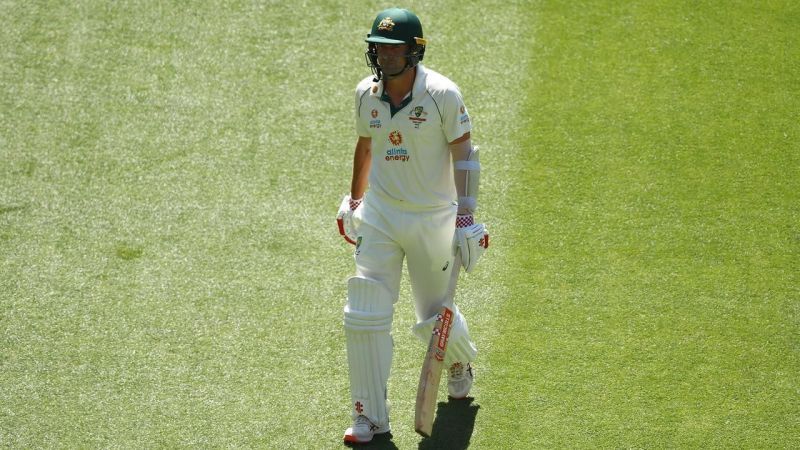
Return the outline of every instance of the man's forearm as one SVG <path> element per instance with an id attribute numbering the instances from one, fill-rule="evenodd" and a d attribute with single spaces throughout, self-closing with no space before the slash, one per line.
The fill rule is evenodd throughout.
<path id="1" fill-rule="evenodd" d="M 353 199 L 362 199 L 368 185 L 368 177 L 371 164 L 371 140 L 367 138 L 359 138 L 354 154 L 353 171 L 350 194 Z"/>

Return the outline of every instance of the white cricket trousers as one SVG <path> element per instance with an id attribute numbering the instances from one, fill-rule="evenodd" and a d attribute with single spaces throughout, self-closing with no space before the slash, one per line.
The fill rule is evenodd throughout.
<path id="1" fill-rule="evenodd" d="M 426 209 L 410 207 L 369 193 L 354 215 L 354 222 L 357 232 L 357 244 L 355 252 L 356 276 L 348 279 L 348 301 L 344 311 L 344 320 L 350 376 L 352 416 L 364 415 L 381 430 L 389 430 L 389 408 L 387 386 L 393 351 L 391 328 L 394 303 L 398 300 L 404 258 L 407 265 L 415 302 L 417 321 L 413 331 L 425 344 L 430 338 L 436 315 L 444 304 L 454 309 L 455 315 L 445 362 L 448 366 L 457 360 L 465 364 L 475 359 L 477 351 L 469 336 L 466 321 L 452 301 L 460 265 L 454 264 L 453 243 L 457 205 Z"/>
<path id="2" fill-rule="evenodd" d="M 434 208 L 422 208 L 405 205 L 401 202 L 368 193 L 362 205 L 354 216 L 358 239 L 355 252 L 356 276 L 368 278 L 380 282 L 389 292 L 394 303 L 398 299 L 404 261 L 405 257 L 415 303 L 415 309 L 418 322 L 434 316 L 445 302 L 450 285 L 453 262 L 453 241 L 457 208 L 455 204 Z"/>

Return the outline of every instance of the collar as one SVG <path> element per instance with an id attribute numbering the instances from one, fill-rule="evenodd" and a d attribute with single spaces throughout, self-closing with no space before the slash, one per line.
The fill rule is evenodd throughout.
<path id="1" fill-rule="evenodd" d="M 426 89 L 427 70 L 425 68 L 421 63 L 418 63 L 416 67 L 417 67 L 417 71 L 415 80 L 412 89 L 413 94 L 419 98 L 425 91 Z"/>
<path id="2" fill-rule="evenodd" d="M 380 100 L 390 104 L 392 103 L 390 98 L 386 93 L 382 91 L 380 96 Z M 401 103 L 406 104 L 410 101 L 413 96 L 413 88 L 403 99 Z"/>

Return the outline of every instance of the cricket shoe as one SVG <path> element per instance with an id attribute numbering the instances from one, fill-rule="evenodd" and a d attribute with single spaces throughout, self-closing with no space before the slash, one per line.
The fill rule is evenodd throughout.
<path id="1" fill-rule="evenodd" d="M 348 443 L 357 443 L 357 444 L 371 442 L 375 434 L 382 434 L 390 431 L 390 427 L 388 424 L 384 426 L 380 427 L 374 424 L 364 415 L 358 415 L 355 420 L 352 427 L 348 428 L 345 432 L 344 437 L 344 441 Z"/>
<path id="2" fill-rule="evenodd" d="M 448 387 L 448 393 L 450 398 L 457 399 L 462 399 L 467 397 L 472 386 L 473 385 L 474 375 L 473 369 L 470 363 L 467 363 L 466 367 L 460 362 L 456 362 L 449 368 Z"/>

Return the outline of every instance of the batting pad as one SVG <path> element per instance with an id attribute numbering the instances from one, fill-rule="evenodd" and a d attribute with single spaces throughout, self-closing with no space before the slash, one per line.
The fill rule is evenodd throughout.
<path id="1" fill-rule="evenodd" d="M 390 334 L 393 314 L 393 303 L 390 293 L 382 284 L 367 278 L 353 277 L 348 280 L 348 302 L 344 309 L 344 322 L 350 379 L 352 410 L 353 417 L 364 415 L 377 426 L 382 427 L 388 426 L 388 417 L 389 409 L 387 397 L 387 386 L 393 351 L 393 342 Z"/>
<path id="2" fill-rule="evenodd" d="M 460 362 L 466 366 L 467 363 L 474 361 L 477 355 L 477 350 L 470 337 L 466 321 L 456 305 L 453 305 L 454 318 L 452 327 L 450 333 L 445 356 L 445 367 L 449 367 L 456 362 Z M 427 345 L 429 341 L 436 322 L 436 315 L 422 322 L 416 324 L 413 328 L 413 333 Z"/>

